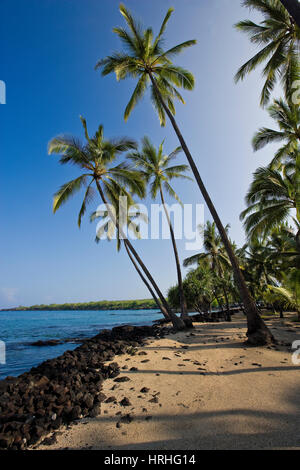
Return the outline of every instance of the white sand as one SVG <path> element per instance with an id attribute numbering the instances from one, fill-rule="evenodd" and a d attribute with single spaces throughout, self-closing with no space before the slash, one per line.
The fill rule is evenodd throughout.
<path id="1" fill-rule="evenodd" d="M 173 335 L 160 340 L 147 340 L 147 345 L 139 349 L 135 356 L 121 355 L 114 359 L 121 367 L 121 376 L 128 376 L 131 380 L 117 385 L 112 378 L 104 382 L 103 391 L 108 397 L 115 396 L 118 404 L 103 403 L 100 416 L 93 419 L 83 419 L 68 429 L 62 429 L 57 438 L 57 443 L 50 446 L 39 445 L 39 449 L 120 449 L 192 450 L 197 449 L 300 449 L 300 367 L 293 364 L 291 359 L 292 355 L 287 347 L 280 346 L 275 349 L 246 347 L 243 343 L 245 339 L 246 325 L 244 316 L 234 316 L 233 323 L 197 324 L 192 336 L 186 332 Z M 267 322 L 275 336 L 291 344 L 296 339 L 300 340 L 300 326 L 287 320 L 274 319 Z M 131 415 L 133 420 L 130 424 L 123 423 L 117 428 L 121 416 L 117 412 Z M 132 405 L 123 408 L 119 403 L 126 396 Z M 122 366 L 137 367 L 138 371 L 122 370 Z M 140 393 L 142 386 L 150 389 L 149 393 Z M 148 402 L 157 395 L 158 402 Z M 142 351 L 148 354 L 139 355 Z"/>

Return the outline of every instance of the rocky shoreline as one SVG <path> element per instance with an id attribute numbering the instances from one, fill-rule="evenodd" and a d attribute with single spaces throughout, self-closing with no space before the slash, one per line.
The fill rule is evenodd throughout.
<path id="1" fill-rule="evenodd" d="M 101 392 L 103 380 L 119 376 L 120 369 L 117 363 L 113 362 L 105 366 L 105 362 L 114 360 L 115 355 L 134 353 L 134 348 L 143 345 L 144 339 L 150 337 L 160 338 L 171 332 L 170 328 L 157 325 L 149 326 L 135 326 L 125 325 L 102 331 L 97 335 L 85 341 L 74 350 L 66 352 L 57 358 L 48 360 L 17 377 L 7 377 L 0 382 L 0 449 L 23 450 L 38 443 L 52 431 L 58 430 L 61 425 L 68 424 L 82 417 L 94 417 L 100 414 L 101 404 L 107 397 Z"/>

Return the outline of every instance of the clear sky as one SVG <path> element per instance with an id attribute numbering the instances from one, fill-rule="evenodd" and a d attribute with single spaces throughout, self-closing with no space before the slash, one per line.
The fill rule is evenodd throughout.
<path id="1" fill-rule="evenodd" d="M 95 229 L 86 216 L 79 231 L 76 221 L 81 199 L 79 195 L 53 215 L 52 210 L 52 196 L 59 186 L 79 174 L 74 167 L 60 167 L 57 156 L 47 156 L 47 143 L 54 135 L 68 133 L 83 137 L 79 116 L 84 114 L 92 133 L 102 122 L 106 137 L 127 135 L 138 140 L 147 134 L 157 146 L 165 137 L 165 149 L 171 152 L 178 144 L 172 127 L 161 128 L 147 95 L 134 111 L 127 123 L 123 122 L 123 112 L 135 83 L 128 80 L 117 84 L 114 76 L 102 77 L 93 69 L 97 60 L 120 48 L 120 43 L 112 32 L 112 27 L 124 25 L 116 0 L 2 0 L 0 8 L 1 20 L 1 66 L 0 79 L 5 81 L 7 89 L 7 105 L 0 105 L 0 225 L 0 307 L 40 303 L 143 298 L 149 298 L 149 294 L 137 276 L 125 252 L 117 253 L 114 242 L 94 243 Z M 235 86 L 233 77 L 237 69 L 255 50 L 246 37 L 234 30 L 233 23 L 245 18 L 260 19 L 240 6 L 240 0 L 126 0 L 126 4 L 138 18 L 157 31 L 168 7 L 174 6 L 175 10 L 168 25 L 166 46 L 171 46 L 189 39 L 198 39 L 197 45 L 182 53 L 177 62 L 191 70 L 196 78 L 195 91 L 184 93 L 186 105 L 177 104 L 177 119 L 223 222 L 231 225 L 230 236 L 240 245 L 245 241 L 239 215 L 244 206 L 244 197 L 254 170 L 271 159 L 272 147 L 253 155 L 250 139 L 259 127 L 271 124 L 266 111 L 259 108 L 259 95 L 262 85 L 260 73 L 251 74 L 246 81 Z M 164 291 L 177 280 L 170 241 L 137 241 L 136 247 Z M 202 197 L 195 183 L 175 183 L 175 188 L 185 203 L 203 203 Z M 181 260 L 193 253 L 184 251 L 184 241 L 178 241 Z"/>

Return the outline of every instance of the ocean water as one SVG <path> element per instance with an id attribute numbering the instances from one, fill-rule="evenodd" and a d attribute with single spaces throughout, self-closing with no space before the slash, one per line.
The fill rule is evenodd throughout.
<path id="1" fill-rule="evenodd" d="M 97 334 L 103 329 L 110 329 L 115 326 L 124 324 L 139 325 L 151 325 L 153 320 L 161 318 L 161 313 L 156 310 L 117 310 L 113 311 L 9 311 L 0 312 L 0 341 L 5 342 L 5 364 L 1 364 L 2 359 L 0 355 L 0 380 L 9 376 L 17 376 L 46 360 L 58 356 L 67 350 L 74 350 L 80 344 L 74 343 L 67 343 L 59 345 L 38 347 L 29 345 L 30 343 L 41 340 L 76 338 L 84 338 L 91 337 Z"/>

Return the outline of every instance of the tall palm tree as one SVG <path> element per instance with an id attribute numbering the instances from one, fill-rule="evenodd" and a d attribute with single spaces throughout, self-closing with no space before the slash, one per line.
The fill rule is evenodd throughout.
<path id="1" fill-rule="evenodd" d="M 141 99 L 151 81 L 151 97 L 160 119 L 161 125 L 165 125 L 165 116 L 167 115 L 179 140 L 181 146 L 186 156 L 200 190 L 216 224 L 232 265 L 236 280 L 244 306 L 247 317 L 248 329 L 247 333 L 249 344 L 265 344 L 273 341 L 273 337 L 260 316 L 256 305 L 249 292 L 235 255 L 224 227 L 202 180 L 201 176 L 184 139 L 174 118 L 175 110 L 174 99 L 184 100 L 176 88 L 192 90 L 194 86 L 194 79 L 192 74 L 186 70 L 173 64 L 171 59 L 184 49 L 195 44 L 195 40 L 186 41 L 166 51 L 162 49 L 163 34 L 173 9 L 169 9 L 162 23 L 158 36 L 153 40 L 153 30 L 149 28 L 143 31 L 122 3 L 119 10 L 125 19 L 129 30 L 121 28 L 114 28 L 114 32 L 120 37 L 126 48 L 125 52 L 116 53 L 101 60 L 96 64 L 96 68 L 101 67 L 104 76 L 114 72 L 118 81 L 129 77 L 138 78 L 138 82 L 126 108 L 124 116 L 126 121 L 137 102 Z"/>
<path id="2" fill-rule="evenodd" d="M 277 151 L 271 163 L 271 167 L 275 169 L 288 158 L 292 157 L 296 158 L 296 152 L 299 151 L 300 137 L 300 107 L 291 103 L 284 102 L 282 99 L 275 99 L 272 105 L 268 109 L 269 114 L 277 123 L 280 130 L 275 130 L 263 127 L 255 134 L 252 143 L 254 151 L 264 148 L 269 143 L 283 142 L 283 146 Z"/>
<path id="3" fill-rule="evenodd" d="M 205 226 L 198 226 L 203 236 L 204 247 L 205 251 L 192 256 L 185 259 L 183 265 L 186 267 L 196 264 L 200 265 L 200 261 L 207 260 L 210 268 L 222 282 L 222 288 L 226 304 L 227 314 L 228 321 L 230 317 L 229 310 L 229 300 L 227 291 L 225 285 L 225 274 L 230 267 L 230 262 L 226 252 L 220 236 L 216 230 L 216 226 L 214 222 L 207 221 Z M 226 225 L 225 230 L 228 231 L 230 225 Z"/>
<path id="4" fill-rule="evenodd" d="M 140 171 L 143 178 L 150 186 L 150 191 L 152 199 L 156 199 L 158 193 L 159 193 L 166 217 L 170 232 L 175 259 L 180 297 L 181 315 L 186 325 L 192 328 L 192 322 L 188 316 L 186 303 L 184 295 L 182 276 L 179 257 L 175 237 L 173 226 L 165 203 L 164 191 L 177 200 L 181 204 L 182 204 L 178 196 L 169 182 L 175 178 L 191 179 L 183 174 L 189 170 L 188 165 L 172 165 L 171 163 L 182 149 L 178 147 L 168 155 L 164 154 L 163 149 L 163 141 L 157 150 L 151 143 L 148 137 L 144 137 L 142 141 L 142 150 L 133 152 L 127 156 Z"/>
<path id="5" fill-rule="evenodd" d="M 237 23 L 235 27 L 239 30 L 249 35 L 251 42 L 262 47 L 252 58 L 242 65 L 235 76 L 235 81 L 243 80 L 249 73 L 265 62 L 263 73 L 265 80 L 261 95 L 261 105 L 264 106 L 269 102 L 270 97 L 278 78 L 282 82 L 286 98 L 290 99 L 293 92 L 293 83 L 300 78 L 299 54 L 300 34 L 300 29 L 295 22 L 286 9 L 279 0 L 245 0 L 241 3 L 246 7 L 256 10 L 263 15 L 264 20 L 257 24 L 248 19 Z"/>
<path id="6" fill-rule="evenodd" d="M 64 203 L 84 186 L 87 186 L 83 201 L 78 218 L 78 225 L 80 226 L 82 217 L 86 211 L 87 206 L 91 200 L 94 192 L 93 184 L 95 184 L 102 201 L 106 206 L 110 217 L 114 221 L 114 217 L 109 207 L 109 200 L 113 203 L 117 200 L 120 193 L 131 200 L 131 193 L 144 197 L 145 193 L 145 185 L 137 171 L 133 171 L 128 165 L 123 162 L 111 167 L 116 157 L 126 151 L 136 149 L 136 142 L 130 139 L 104 140 L 103 128 L 101 124 L 93 138 L 89 136 L 85 119 L 81 118 L 84 129 L 86 141 L 85 145 L 73 137 L 59 136 L 51 140 L 48 149 L 49 154 L 61 154 L 60 164 L 72 163 L 85 172 L 75 179 L 63 185 L 54 196 L 53 211 L 56 212 L 60 206 Z M 161 291 L 147 268 L 131 243 L 127 239 L 127 246 L 143 271 L 156 292 L 164 308 L 168 315 L 167 319 L 171 318 L 174 325 L 179 329 L 185 328 L 183 322 L 172 313 Z M 121 238 L 127 238 L 120 227 Z"/>
<path id="7" fill-rule="evenodd" d="M 240 214 L 241 220 L 244 220 L 244 226 L 249 239 L 253 239 L 257 237 L 266 237 L 276 226 L 281 224 L 293 215 L 292 210 L 297 208 L 296 197 L 296 186 L 295 184 L 296 172 L 290 173 L 281 173 L 268 167 L 261 167 L 256 170 L 254 174 L 253 179 L 245 199 L 248 207 Z M 296 240 L 299 238 L 299 230 Z M 298 216 L 298 224 L 300 220 Z"/>

